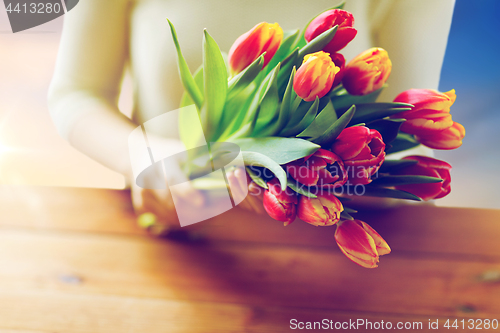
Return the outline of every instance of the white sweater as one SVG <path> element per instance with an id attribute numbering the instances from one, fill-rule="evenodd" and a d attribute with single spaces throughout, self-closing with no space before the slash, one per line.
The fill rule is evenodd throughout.
<path id="1" fill-rule="evenodd" d="M 312 17 L 335 5 L 337 1 L 327 0 L 302 1 L 294 0 L 209 0 L 84 0 L 66 15 L 56 68 L 49 94 L 49 107 L 54 122 L 60 134 L 78 149 L 103 164 L 123 174 L 129 174 L 129 167 L 127 143 L 128 134 L 139 124 L 160 114 L 177 108 L 183 90 L 179 79 L 174 48 L 166 18 L 170 19 L 176 27 L 181 47 L 193 72 L 201 64 L 202 32 L 205 27 L 223 51 L 228 51 L 235 39 L 261 21 L 277 22 L 285 29 L 303 28 Z M 348 0 L 345 9 L 353 13 L 358 35 L 342 52 L 347 61 L 372 45 L 386 48 L 393 63 L 392 73 L 382 99 L 391 100 L 397 93 L 410 88 L 437 88 L 455 0 Z M 119 112 L 117 105 L 122 79 L 127 69 L 131 72 L 134 84 L 134 100 L 133 117 L 129 119 Z M 173 123 L 155 130 L 159 136 L 177 138 L 177 124 Z"/>

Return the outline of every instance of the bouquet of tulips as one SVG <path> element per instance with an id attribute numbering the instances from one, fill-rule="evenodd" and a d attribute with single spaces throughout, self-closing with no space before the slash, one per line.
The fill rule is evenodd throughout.
<path id="1" fill-rule="evenodd" d="M 465 133 L 463 126 L 451 120 L 450 108 L 456 97 L 453 90 L 445 93 L 424 89 L 413 89 L 400 93 L 392 103 L 376 103 L 377 98 L 390 74 L 392 65 L 387 52 L 381 48 L 372 48 L 363 52 L 346 64 L 341 51 L 356 35 L 353 16 L 341 4 L 314 17 L 303 31 L 283 31 L 278 24 L 260 23 L 237 39 L 227 55 L 221 52 L 215 40 L 205 31 L 203 42 L 203 65 L 192 75 L 182 55 L 173 25 L 169 22 L 177 51 L 180 74 L 185 91 L 181 106 L 194 104 L 198 110 L 206 140 L 212 142 L 233 142 L 241 148 L 249 179 L 264 191 L 263 206 L 271 217 L 287 225 L 298 219 L 315 226 L 336 226 L 335 238 L 341 250 L 351 260 L 364 267 L 376 267 L 380 256 L 390 252 L 390 248 L 380 235 L 366 223 L 352 217 L 357 211 L 348 206 L 354 196 L 385 197 L 420 201 L 441 198 L 450 192 L 450 164 L 427 156 L 407 156 L 401 159 L 390 159 L 392 154 L 422 145 L 436 149 L 454 149 L 460 146 Z M 180 118 L 181 138 L 192 146 L 189 121 Z"/>

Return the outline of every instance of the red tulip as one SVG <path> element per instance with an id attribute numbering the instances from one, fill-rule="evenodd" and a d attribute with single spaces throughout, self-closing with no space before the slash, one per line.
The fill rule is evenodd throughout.
<path id="1" fill-rule="evenodd" d="M 345 59 L 343 55 L 339 53 L 334 53 L 333 55 L 331 54 L 330 56 L 335 65 L 335 66 L 339 68 L 339 70 L 335 75 L 334 81 L 331 87 L 335 87 L 341 83 L 344 75 L 345 61 Z"/>
<path id="2" fill-rule="evenodd" d="M 253 28 L 238 38 L 231 47 L 228 56 L 228 60 L 232 74 L 238 73 L 244 69 L 265 52 L 263 66 L 266 66 L 272 58 L 278 49 L 283 38 L 283 30 L 277 23 L 271 24 L 264 22 L 258 24 Z"/>
<path id="3" fill-rule="evenodd" d="M 339 135 L 332 145 L 331 150 L 342 159 L 347 170 L 349 183 L 354 184 L 367 184 L 371 182 L 371 176 L 377 172 L 385 158 L 385 144 L 380 133 L 376 130 L 363 126 L 346 127 Z"/>
<path id="4" fill-rule="evenodd" d="M 318 149 L 315 153 L 302 159 L 290 163 L 286 165 L 286 168 L 291 177 L 298 181 L 298 182 L 307 186 L 323 186 L 329 185 L 333 187 L 343 186 L 347 180 L 347 174 L 342 160 L 336 154 L 324 149 Z"/>
<path id="5" fill-rule="evenodd" d="M 269 189 L 264 192 L 263 201 L 264 208 L 266 211 L 273 219 L 284 222 L 285 226 L 291 223 L 295 220 L 296 216 L 297 194 L 287 188 L 287 191 L 282 191 L 279 181 L 275 178 L 267 183 Z"/>
<path id="6" fill-rule="evenodd" d="M 298 96 L 307 101 L 312 101 L 316 99 L 316 97 L 320 98 L 326 95 L 331 90 L 336 73 L 340 70 L 334 63 L 327 53 L 321 51 L 304 56 L 302 64 L 297 71 L 294 77 L 293 83 L 293 87 Z"/>
<path id="7" fill-rule="evenodd" d="M 383 86 L 387 80 L 391 72 L 392 67 L 392 63 L 388 56 L 388 54 L 383 48 L 372 48 L 363 52 L 350 61 L 346 66 L 344 72 L 344 76 L 342 82 L 345 89 L 352 95 L 365 95 L 373 92 Z"/>
<path id="8" fill-rule="evenodd" d="M 450 175 L 451 165 L 443 161 L 434 158 L 423 156 L 410 156 L 402 158 L 406 160 L 416 160 L 418 163 L 393 172 L 393 174 L 400 175 L 415 175 L 435 177 L 443 179 L 443 182 L 439 183 L 410 184 L 406 185 L 399 185 L 395 187 L 397 189 L 409 192 L 419 197 L 425 201 L 433 199 L 441 198 L 449 194 L 451 190 L 451 177 Z"/>
<path id="9" fill-rule="evenodd" d="M 340 249 L 349 259 L 363 267 L 368 268 L 376 268 L 379 261 L 379 256 L 387 254 L 391 252 L 389 245 L 386 242 L 376 231 L 363 221 L 355 220 L 345 220 L 338 224 L 335 234 L 335 238 Z"/>
<path id="10" fill-rule="evenodd" d="M 332 54 L 344 48 L 357 34 L 357 30 L 353 28 L 354 20 L 353 15 L 349 12 L 339 9 L 333 9 L 325 12 L 314 18 L 308 26 L 305 31 L 304 37 L 307 42 L 309 42 L 322 33 L 338 24 L 338 27 L 334 37 L 324 49 L 324 51 Z"/>
<path id="11" fill-rule="evenodd" d="M 300 219 L 310 224 L 317 226 L 328 226 L 336 224 L 340 219 L 340 213 L 344 210 L 342 204 L 333 194 L 320 192 L 322 193 L 317 194 L 317 198 L 309 198 L 305 196 L 300 196 L 299 203 L 297 209 L 298 210 L 297 215 Z"/>

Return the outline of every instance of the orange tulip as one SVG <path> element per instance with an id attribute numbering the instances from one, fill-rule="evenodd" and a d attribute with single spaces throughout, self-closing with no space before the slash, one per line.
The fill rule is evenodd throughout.
<path id="1" fill-rule="evenodd" d="M 435 149 L 449 150 L 458 148 L 462 145 L 462 141 L 465 135 L 465 129 L 460 123 L 454 122 L 452 126 L 448 128 L 433 134 L 420 136 L 416 136 L 416 138 L 419 142 L 428 147 Z"/>
<path id="2" fill-rule="evenodd" d="M 411 89 L 401 93 L 395 98 L 394 102 L 410 103 L 414 105 L 411 110 L 399 113 L 392 118 L 403 118 L 407 120 L 401 125 L 401 131 L 415 135 L 418 141 L 427 146 L 436 149 L 454 149 L 460 147 L 466 131 L 462 125 L 453 121 L 450 112 L 450 108 L 456 100 L 455 89 L 444 93 L 429 89 Z"/>
<path id="3" fill-rule="evenodd" d="M 399 94 L 394 100 L 394 102 L 401 102 L 415 105 L 411 110 L 399 113 L 392 118 L 403 118 L 407 120 L 401 125 L 401 130 L 407 133 L 417 135 L 429 135 L 445 129 L 453 125 L 450 109 L 456 98 L 455 90 L 443 93 L 434 90 L 426 89 L 410 89 Z"/>
<path id="4" fill-rule="evenodd" d="M 328 226 L 336 224 L 340 219 L 340 214 L 344 209 L 342 204 L 339 199 L 332 194 L 327 192 L 320 192 L 317 196 L 317 198 L 311 198 L 304 196 L 300 196 L 300 197 L 297 209 L 297 216 L 302 220 L 310 224 L 317 226 Z"/>
<path id="5" fill-rule="evenodd" d="M 320 51 L 305 56 L 302 64 L 297 71 L 294 77 L 293 87 L 298 96 L 307 101 L 313 101 L 316 97 L 320 98 L 326 95 L 332 87 L 336 73 L 339 73 L 340 68 L 336 67 L 329 54 L 322 51 Z"/>
<path id="6" fill-rule="evenodd" d="M 386 242 L 376 231 L 363 221 L 355 220 L 344 220 L 338 224 L 335 234 L 335 238 L 340 249 L 349 259 L 363 267 L 368 268 L 376 268 L 379 261 L 379 256 L 387 254 L 391 252 L 389 245 Z"/>
<path id="7" fill-rule="evenodd" d="M 277 23 L 271 24 L 264 22 L 258 24 L 249 31 L 239 37 L 233 44 L 229 52 L 228 59 L 231 71 L 233 74 L 237 74 L 244 69 L 265 52 L 263 66 L 266 66 L 272 58 L 278 49 L 283 38 L 283 30 Z"/>
<path id="8" fill-rule="evenodd" d="M 350 61 L 346 66 L 344 72 L 344 76 L 342 82 L 346 90 L 352 95 L 365 95 L 373 92 L 382 87 L 387 80 L 391 72 L 392 67 L 392 63 L 388 56 L 388 52 L 381 48 L 372 48 L 363 52 Z"/>

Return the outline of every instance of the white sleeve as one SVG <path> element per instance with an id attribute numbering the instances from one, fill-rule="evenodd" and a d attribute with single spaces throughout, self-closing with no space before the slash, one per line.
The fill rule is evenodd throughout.
<path id="1" fill-rule="evenodd" d="M 352 8 L 359 16 L 355 14 L 355 26 L 358 30 L 358 35 L 353 42 L 357 53 L 364 51 L 355 46 L 362 45 L 378 46 L 387 50 L 393 65 L 391 75 L 388 81 L 388 86 L 383 92 L 380 98 L 381 101 L 391 101 L 400 92 L 413 88 L 419 88 L 438 89 L 439 81 L 453 13 L 455 0 L 357 0 L 348 2 L 346 9 Z M 356 39 L 360 39 L 357 45 Z"/>
<path id="2" fill-rule="evenodd" d="M 127 172 L 129 167 L 127 139 L 130 132 L 136 127 L 129 119 L 119 112 L 117 105 L 121 81 L 128 57 L 129 19 L 130 0 L 84 0 L 66 15 L 54 75 L 49 90 L 49 108 L 53 121 L 62 137 L 69 141 L 75 148 L 108 167 L 123 174 Z"/>

